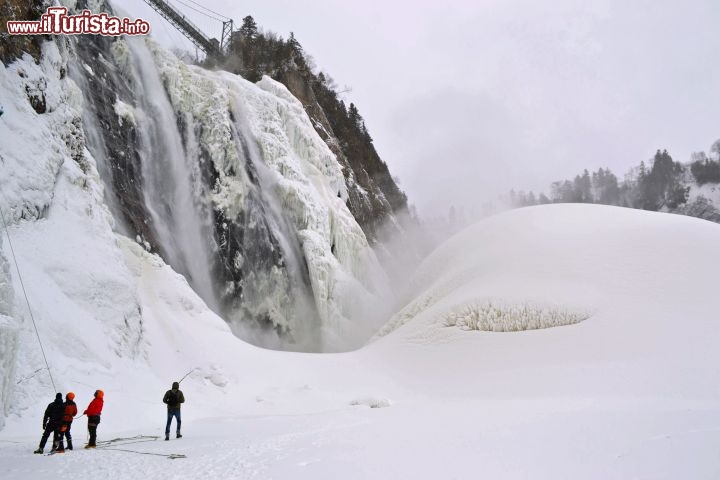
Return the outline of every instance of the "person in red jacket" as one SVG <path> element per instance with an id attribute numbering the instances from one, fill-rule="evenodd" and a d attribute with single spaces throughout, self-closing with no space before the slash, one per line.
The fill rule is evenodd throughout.
<path id="1" fill-rule="evenodd" d="M 64 404 L 64 413 L 60 430 L 59 443 L 57 449 L 58 452 L 64 452 L 64 444 L 63 440 L 67 439 L 67 447 L 69 450 L 73 450 L 71 431 L 70 433 L 72 422 L 77 412 L 77 407 L 74 401 L 75 395 L 73 392 L 68 392 L 66 396 L 66 400 Z"/>
<path id="2" fill-rule="evenodd" d="M 101 390 L 97 390 L 94 394 L 94 398 L 83 413 L 87 415 L 88 421 L 89 441 L 85 448 L 96 448 L 96 441 L 97 427 L 100 422 L 100 418 L 104 402 L 103 398 L 105 393 Z"/>

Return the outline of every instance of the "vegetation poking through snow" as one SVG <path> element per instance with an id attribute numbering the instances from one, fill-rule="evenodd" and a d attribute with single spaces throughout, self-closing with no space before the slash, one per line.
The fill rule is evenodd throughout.
<path id="1" fill-rule="evenodd" d="M 525 303 L 517 305 L 505 305 L 500 303 L 487 302 L 471 304 L 457 311 L 447 314 L 444 318 L 444 325 L 448 327 L 457 327 L 463 330 L 477 330 L 497 332 L 512 332 L 556 327 L 575 324 L 585 320 L 591 316 L 586 312 L 569 310 L 561 307 L 552 307 L 536 305 Z"/>
<path id="2" fill-rule="evenodd" d="M 375 397 L 365 397 L 363 398 L 359 398 L 352 401 L 350 403 L 351 406 L 367 406 L 371 408 L 384 408 L 389 407 L 393 404 L 389 399 L 385 398 Z"/>

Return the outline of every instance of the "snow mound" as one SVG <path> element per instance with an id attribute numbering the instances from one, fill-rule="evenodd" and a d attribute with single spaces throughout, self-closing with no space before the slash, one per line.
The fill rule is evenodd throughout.
<path id="1" fill-rule="evenodd" d="M 578 323 L 592 314 L 607 314 L 622 308 L 673 311 L 692 305 L 702 305 L 712 294 L 711 287 L 720 256 L 716 246 L 720 240 L 720 227 L 709 222 L 681 216 L 596 205 L 577 205 L 564 204 L 526 208 L 503 213 L 475 224 L 445 242 L 420 265 L 411 281 L 417 295 L 381 329 L 377 336 L 383 336 L 409 322 L 415 324 L 410 329 L 438 329 L 451 324 L 468 330 L 513 331 Z"/>

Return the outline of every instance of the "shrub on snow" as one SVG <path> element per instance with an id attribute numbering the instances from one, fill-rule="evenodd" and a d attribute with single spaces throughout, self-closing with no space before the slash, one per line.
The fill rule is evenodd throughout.
<path id="1" fill-rule="evenodd" d="M 590 317 L 587 312 L 575 311 L 553 306 L 551 307 L 525 303 L 516 305 L 489 302 L 472 304 L 444 316 L 444 325 L 450 327 L 457 327 L 464 330 L 479 330 L 497 332 L 510 332 L 557 327 L 578 323 Z"/>

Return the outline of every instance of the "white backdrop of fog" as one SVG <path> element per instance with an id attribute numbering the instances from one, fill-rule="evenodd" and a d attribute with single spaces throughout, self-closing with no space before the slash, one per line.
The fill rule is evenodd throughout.
<path id="1" fill-rule="evenodd" d="M 202 0 L 202 4 L 235 20 L 238 27 L 243 16 L 251 13 L 261 27 L 287 37 L 292 30 L 321 70 L 329 72 L 338 84 L 353 87 L 345 97 L 359 106 L 378 150 L 422 216 L 446 214 L 451 204 L 471 211 L 509 189 L 546 190 L 551 181 L 574 176 L 584 168 L 610 167 L 621 178 L 628 168 L 650 158 L 658 148 L 667 148 L 676 160 L 687 161 L 692 151 L 706 150 L 720 135 L 716 116 L 720 110 L 720 3 L 715 0 L 664 1 L 660 0 L 500 0 L 452 1 L 324 0 L 303 3 L 295 0 Z M 115 0 L 115 5 L 152 23 L 152 35 L 167 46 L 191 45 L 140 0 Z M 169 0 L 212 36 L 219 37 L 221 25 L 195 12 L 175 0 Z"/>

